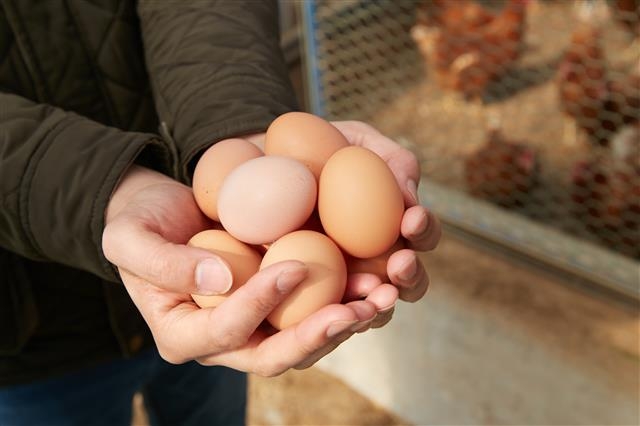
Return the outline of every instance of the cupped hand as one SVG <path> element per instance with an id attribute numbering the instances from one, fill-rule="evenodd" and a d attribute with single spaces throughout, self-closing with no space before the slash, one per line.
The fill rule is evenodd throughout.
<path id="1" fill-rule="evenodd" d="M 351 144 L 364 147 L 378 154 L 387 164 L 393 173 L 402 191 L 406 209 L 401 222 L 401 235 L 405 239 L 407 248 L 394 252 L 388 260 L 387 271 L 391 284 L 380 283 L 376 286 L 374 277 L 356 277 L 351 280 L 350 287 L 354 294 L 369 294 L 368 299 L 376 303 L 379 313 L 371 327 L 381 327 L 390 320 L 393 313 L 393 290 L 388 287 L 397 287 L 397 297 L 405 301 L 414 302 L 422 298 L 428 289 L 429 278 L 425 268 L 415 252 L 432 251 L 438 244 L 441 234 L 441 226 L 437 217 L 428 209 L 419 204 L 417 189 L 420 178 L 420 167 L 415 155 L 381 133 L 373 127 L 365 123 L 357 121 L 339 121 L 331 123 L 339 129 Z"/>
<path id="2" fill-rule="evenodd" d="M 441 224 L 433 212 L 419 203 L 417 190 L 421 175 L 419 164 L 415 155 L 378 131 L 370 125 L 359 121 L 335 121 L 331 123 L 342 132 L 350 144 L 364 147 L 378 154 L 387 164 L 393 173 L 402 192 L 406 208 L 401 223 L 401 235 L 404 239 L 406 247 L 392 254 L 388 260 L 387 271 L 391 283 L 384 283 L 372 274 L 354 274 L 349 277 L 344 302 L 363 299 L 375 304 L 378 314 L 370 326 L 379 327 L 387 323 L 393 315 L 395 303 L 399 299 L 410 302 L 419 301 L 425 294 L 429 285 L 429 278 L 425 268 L 416 253 L 435 249 L 441 237 Z M 245 138 L 264 150 L 264 133 L 243 136 Z"/>
<path id="3" fill-rule="evenodd" d="M 194 360 L 206 365 L 221 365 L 266 376 L 278 375 L 290 368 L 303 368 L 312 364 L 356 332 L 368 327 L 376 314 L 376 305 L 367 299 L 327 306 L 296 325 L 278 332 L 268 327 L 263 319 L 308 275 L 306 265 L 296 261 L 280 262 L 260 271 L 216 308 L 198 308 L 189 294 L 222 294 L 230 288 L 232 276 L 224 260 L 205 250 L 185 245 L 192 235 L 214 226 L 199 210 L 188 187 L 160 174 L 134 165 L 115 190 L 106 213 L 106 224 L 103 234 L 103 250 L 107 258 L 115 265 L 130 296 L 147 323 L 163 358 L 170 362 L 179 363 Z"/>

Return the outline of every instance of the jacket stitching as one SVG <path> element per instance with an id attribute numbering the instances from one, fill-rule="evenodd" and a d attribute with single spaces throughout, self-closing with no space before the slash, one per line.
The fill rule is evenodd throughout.
<path id="1" fill-rule="evenodd" d="M 93 75 L 95 84 L 98 86 L 106 106 L 110 119 L 111 123 L 118 122 L 120 121 L 116 113 L 115 107 L 112 103 L 109 93 L 103 82 L 101 75 L 93 57 L 89 54 L 90 50 L 87 46 L 86 35 L 76 19 L 73 9 L 68 0 L 64 0 L 63 2 L 70 18 L 78 34 L 79 41 Z M 98 46 L 98 53 L 102 50 L 102 45 L 108 36 L 116 17 L 114 16 L 111 21 L 103 39 Z M 120 11 L 121 7 L 124 3 L 120 1 L 116 9 Z"/>
<path id="2" fill-rule="evenodd" d="M 16 65 L 16 61 L 11 60 L 11 58 L 8 58 L 9 65 L 11 69 L 15 76 L 19 76 L 20 74 L 17 69 Z M 27 77 L 31 83 L 31 88 L 35 88 L 35 83 L 31 74 L 28 70 L 28 68 L 25 63 L 25 68 L 27 68 L 27 72 L 25 73 Z M 18 60 L 23 59 L 23 63 L 24 63 L 24 59 L 21 57 L 23 56 L 19 54 L 15 56 L 17 56 L 17 60 Z M 19 50 L 19 46 L 18 49 L 18 53 L 20 53 Z M 22 82 L 19 83 L 22 85 Z M 14 36 L 14 40 L 15 42 L 15 38 Z M 8 90 L 11 91 L 11 89 Z M 17 46 L 17 41 L 16 44 Z"/>
<path id="3" fill-rule="evenodd" d="M 142 94 L 137 93 L 139 97 L 138 99 L 136 107 L 134 108 L 130 118 L 127 124 L 126 123 L 127 129 L 133 128 L 132 127 L 135 119 L 136 119 L 143 104 L 145 96 Z"/>
<path id="4" fill-rule="evenodd" d="M 154 95 L 157 112 L 161 121 L 165 122 L 168 134 L 173 134 L 174 122 L 174 116 L 171 111 L 170 106 L 165 97 L 163 88 L 158 73 L 152 70 L 153 58 L 149 51 L 153 50 L 149 45 L 151 41 L 149 36 L 149 32 L 155 32 L 148 28 L 155 26 L 152 22 L 155 13 L 161 14 L 163 11 L 160 6 L 147 2 L 138 2 L 137 11 L 140 21 L 140 27 L 142 35 L 143 45 L 145 48 L 145 56 L 148 62 L 146 65 L 151 88 Z M 174 43 L 171 56 L 175 56 L 176 45 Z"/>
<path id="5" fill-rule="evenodd" d="M 47 99 L 51 99 L 51 92 L 40 68 L 38 61 L 34 60 L 36 56 L 27 31 L 23 21 L 15 5 L 9 0 L 5 0 L 5 11 L 7 15 L 7 21 L 13 31 L 15 42 L 22 54 L 25 65 L 28 70 L 35 89 L 37 98 L 41 102 L 46 102 Z M 14 19 L 11 19 L 8 15 L 11 14 Z M 15 27 L 11 24 L 15 21 Z"/>

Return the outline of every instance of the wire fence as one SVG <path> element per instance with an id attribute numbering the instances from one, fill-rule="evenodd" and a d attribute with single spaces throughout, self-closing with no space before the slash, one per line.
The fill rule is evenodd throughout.
<path id="1" fill-rule="evenodd" d="M 332 119 L 354 118 L 370 121 L 387 134 L 411 148 L 420 158 L 423 172 L 430 181 L 506 211 L 630 258 L 640 259 L 640 40 L 640 0 L 545 0 L 440 0 L 416 1 L 328 0 L 313 2 L 308 37 L 314 51 L 313 83 L 319 90 L 313 105 L 316 111 Z"/>

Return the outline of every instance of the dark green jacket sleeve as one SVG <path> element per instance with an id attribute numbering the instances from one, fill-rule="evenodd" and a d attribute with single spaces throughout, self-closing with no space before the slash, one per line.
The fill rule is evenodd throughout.
<path id="1" fill-rule="evenodd" d="M 18 96 L 0 92 L 0 246 L 27 258 L 61 263 L 91 272 L 105 279 L 116 281 L 117 277 L 101 251 L 101 239 L 104 226 L 104 212 L 113 189 L 127 168 L 134 162 L 152 162 L 161 170 L 170 173 L 172 169 L 171 150 L 167 144 L 153 135 L 121 131 L 48 105 L 37 104 Z"/>
<path id="2" fill-rule="evenodd" d="M 188 165 L 201 150 L 213 142 L 229 137 L 265 130 L 274 117 L 298 107 L 279 43 L 278 11 L 276 0 L 244 1 L 240 0 L 178 1 L 141 0 L 137 6 L 141 23 L 147 66 L 160 119 L 167 125 L 179 151 L 182 175 L 188 181 L 190 176 Z"/>

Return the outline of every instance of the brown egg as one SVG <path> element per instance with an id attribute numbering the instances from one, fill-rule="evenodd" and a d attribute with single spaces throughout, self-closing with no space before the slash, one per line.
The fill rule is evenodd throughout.
<path id="1" fill-rule="evenodd" d="M 378 155 L 367 149 L 356 146 L 350 146 L 335 153 L 327 162 L 322 172 L 319 185 L 318 204 L 319 215 L 325 232 L 345 251 L 350 255 L 361 258 L 370 258 L 380 255 L 390 248 L 399 237 L 401 220 L 404 213 L 404 205 L 403 196 L 395 178 L 388 166 Z"/>
<path id="2" fill-rule="evenodd" d="M 298 260 L 304 262 L 309 268 L 308 277 L 279 305 L 275 308 L 267 318 L 270 323 L 277 329 L 282 329 L 296 324 L 323 307 L 327 305 L 341 302 L 346 286 L 346 265 L 340 250 L 331 239 L 321 233 L 305 230 L 293 232 L 284 236 L 271 245 L 264 257 L 260 266 L 261 269 L 278 262 L 286 260 Z"/>
<path id="3" fill-rule="evenodd" d="M 205 151 L 199 160 L 194 170 L 192 187 L 195 199 L 201 211 L 210 218 L 217 221 L 219 220 L 217 205 L 218 193 L 224 179 L 235 167 L 251 159 L 259 157 L 263 155 L 262 151 L 255 145 L 243 139 L 226 139 L 215 144 Z"/>
<path id="4" fill-rule="evenodd" d="M 262 258 L 257 252 L 247 245 L 234 238 L 227 232 L 220 230 L 205 230 L 193 236 L 188 243 L 189 245 L 205 249 L 223 258 L 230 266 L 233 278 L 233 283 L 231 289 L 223 295 L 207 296 L 192 294 L 192 297 L 198 306 L 203 307 L 213 307 L 217 306 L 255 274 L 259 269 Z"/>
<path id="5" fill-rule="evenodd" d="M 370 258 L 358 258 L 347 255 L 345 256 L 348 274 L 357 273 L 367 273 L 375 275 L 384 283 L 389 283 L 390 281 L 387 271 L 387 266 L 389 258 L 392 254 L 404 248 L 405 246 L 403 238 L 399 238 L 393 246 L 383 253 L 377 256 Z"/>
<path id="6" fill-rule="evenodd" d="M 265 155 L 279 155 L 292 158 L 307 166 L 311 170 L 317 181 L 324 165 L 331 155 L 340 149 L 349 146 L 348 142 L 341 132 L 329 122 L 317 116 L 302 112 L 291 112 L 282 115 L 272 122 L 266 133 L 265 140 Z"/>
<path id="7" fill-rule="evenodd" d="M 290 158 L 278 156 L 262 156 L 248 161 L 237 167 L 228 175 L 219 191 L 218 210 L 220 220 L 226 231 L 243 242 L 256 245 L 270 243 L 303 225 L 313 211 L 317 197 L 317 183 L 310 171 L 302 164 Z"/>

